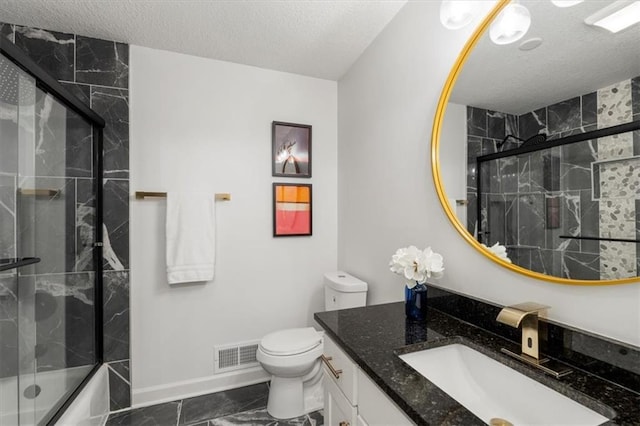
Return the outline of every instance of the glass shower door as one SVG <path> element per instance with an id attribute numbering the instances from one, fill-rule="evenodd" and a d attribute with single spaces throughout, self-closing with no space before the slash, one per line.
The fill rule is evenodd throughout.
<path id="1" fill-rule="evenodd" d="M 97 172 L 94 168 L 93 125 L 51 94 L 40 88 L 34 79 L 0 54 L 0 256 L 7 265 L 20 266 L 0 272 L 0 425 L 34 425 L 47 423 L 88 375 L 99 360 L 97 352 L 95 307 L 96 287 L 95 249 Z"/>

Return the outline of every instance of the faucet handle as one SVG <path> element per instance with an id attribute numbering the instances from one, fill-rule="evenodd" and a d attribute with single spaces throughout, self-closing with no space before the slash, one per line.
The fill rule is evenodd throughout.
<path id="1" fill-rule="evenodd" d="M 522 320 L 524 318 L 528 315 L 537 314 L 551 308 L 548 306 L 533 302 L 526 302 L 518 304 L 504 307 L 500 312 L 496 320 L 507 325 L 517 328 Z"/>

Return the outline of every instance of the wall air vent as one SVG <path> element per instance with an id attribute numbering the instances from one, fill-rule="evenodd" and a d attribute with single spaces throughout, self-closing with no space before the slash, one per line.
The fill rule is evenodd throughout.
<path id="1" fill-rule="evenodd" d="M 258 348 L 259 340 L 239 343 L 223 345 L 214 347 L 214 374 L 222 373 L 230 371 L 254 367 L 260 365 L 256 358 L 256 352 Z"/>

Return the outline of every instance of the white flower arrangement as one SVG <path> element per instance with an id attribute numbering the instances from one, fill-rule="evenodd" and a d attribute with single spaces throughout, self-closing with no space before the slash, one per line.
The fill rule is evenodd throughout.
<path id="1" fill-rule="evenodd" d="M 498 242 L 496 242 L 493 246 L 489 247 L 484 244 L 480 244 L 484 247 L 490 252 L 499 258 L 503 260 L 508 263 L 512 263 L 512 262 L 508 256 L 507 253 L 506 247 Z"/>
<path id="2" fill-rule="evenodd" d="M 428 278 L 440 278 L 444 272 L 443 257 L 439 254 L 432 251 L 431 247 L 421 250 L 414 246 L 410 246 L 405 248 L 399 248 L 393 256 L 389 264 L 391 271 L 399 275 L 403 275 L 407 281 L 406 284 L 409 289 L 419 284 L 424 284 Z"/>

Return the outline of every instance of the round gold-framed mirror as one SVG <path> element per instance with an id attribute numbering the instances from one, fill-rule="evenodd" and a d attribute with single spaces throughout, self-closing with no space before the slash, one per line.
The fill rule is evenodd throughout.
<path id="1" fill-rule="evenodd" d="M 526 247 L 527 250 L 546 250 L 545 254 L 552 260 L 561 258 L 561 265 L 554 268 L 560 272 L 551 272 L 544 270 L 537 270 L 530 264 L 519 264 L 518 248 L 505 242 L 485 237 L 491 232 L 481 231 L 490 221 L 485 218 L 491 213 L 490 201 L 482 205 L 483 200 L 490 200 L 496 195 L 481 193 L 480 182 L 490 182 L 483 185 L 491 188 L 492 171 L 482 175 L 481 171 L 490 169 L 491 162 L 504 161 L 509 156 L 540 155 L 544 154 L 532 154 L 547 149 L 555 153 L 579 143 L 588 143 L 592 152 L 594 145 L 607 138 L 618 138 L 619 133 L 626 132 L 631 134 L 632 146 L 634 131 L 636 139 L 640 138 L 640 131 L 628 124 L 622 127 L 610 126 L 583 126 L 579 132 L 575 131 L 555 134 L 537 134 L 533 137 L 520 138 L 516 135 L 507 134 L 493 147 L 514 144 L 512 152 L 502 148 L 474 159 L 474 163 L 465 164 L 465 169 L 470 170 L 477 164 L 473 172 L 479 174 L 473 178 L 478 182 L 477 195 L 477 210 L 475 228 L 461 221 L 456 212 L 460 207 L 467 208 L 469 197 L 460 198 L 447 192 L 443 178 L 443 167 L 448 167 L 441 162 L 443 128 L 452 93 L 468 61 L 483 38 L 488 38 L 488 30 L 492 23 L 511 2 L 507 0 L 500 0 L 479 25 L 466 43 L 448 76 L 438 103 L 431 138 L 431 154 L 432 176 L 438 197 L 446 215 L 456 230 L 470 245 L 487 258 L 514 272 L 536 279 L 554 283 L 569 285 L 614 285 L 640 282 L 640 244 L 638 240 L 640 232 L 640 212 L 622 212 L 636 218 L 632 237 L 618 238 L 616 234 L 601 232 L 595 236 L 584 230 L 585 234 L 581 234 L 580 226 L 564 226 L 557 211 L 564 198 L 569 199 L 568 203 L 578 204 L 580 197 L 564 196 L 574 190 L 557 189 L 536 195 L 518 194 L 514 198 L 532 200 L 538 197 L 546 225 L 537 228 L 535 232 L 544 233 L 552 237 L 546 237 L 550 242 L 553 238 L 555 247 Z M 617 198 L 605 192 L 603 180 L 618 178 L 609 172 L 612 159 L 596 157 L 590 164 L 591 181 L 595 189 L 591 188 L 587 194 L 591 197 L 588 202 L 605 205 L 612 204 L 607 197 Z M 592 252 L 584 254 L 585 258 L 597 260 L 599 266 L 591 268 L 587 278 L 577 274 L 572 276 L 563 257 L 569 246 L 591 247 Z M 640 155 L 632 152 L 622 158 L 615 158 L 615 168 L 628 167 L 631 160 L 633 169 L 632 177 L 640 176 Z M 612 257 L 624 258 L 618 248 L 623 246 L 627 257 L 622 261 L 634 264 L 621 273 L 618 265 L 611 266 L 605 263 Z M 611 212 L 600 210 L 599 217 L 620 218 L 620 209 L 618 205 L 618 210 Z M 634 82 L 633 90 L 637 90 L 640 80 L 640 74 L 630 76 L 629 80 Z M 501 256 L 501 251 L 489 249 L 496 243 L 500 243 L 499 249 L 506 249 L 509 256 Z M 640 205 L 638 192 L 633 186 L 635 201 L 635 206 Z M 505 218 L 499 217 L 492 222 L 502 223 L 506 222 Z M 586 99 L 583 93 L 575 93 L 580 101 Z M 609 250 L 607 259 L 604 252 L 593 253 L 594 250 Z M 536 40 L 523 39 L 531 45 L 536 44 Z M 466 104 L 468 121 L 470 108 L 475 106 Z M 501 110 L 485 107 L 485 111 L 493 112 Z M 505 239 L 505 232 L 494 232 Z M 637 122 L 640 114 L 632 114 L 631 122 L 635 116 Z M 575 133 L 581 133 L 590 139 L 583 138 Z M 634 142 L 636 152 L 640 142 Z M 604 154 L 604 145 L 598 145 Z M 556 154 L 550 154 L 549 158 L 554 159 Z M 600 229 L 606 228 L 604 224 L 599 224 Z M 481 243 L 484 234 L 486 245 Z M 520 51 L 527 50 L 521 46 Z M 554 145 L 553 139 L 559 143 Z M 507 196 L 501 194 L 503 200 Z M 515 261 L 508 258 L 515 257 Z M 635 108 L 638 102 L 634 101 Z M 616 208 L 616 200 L 613 204 Z"/>

